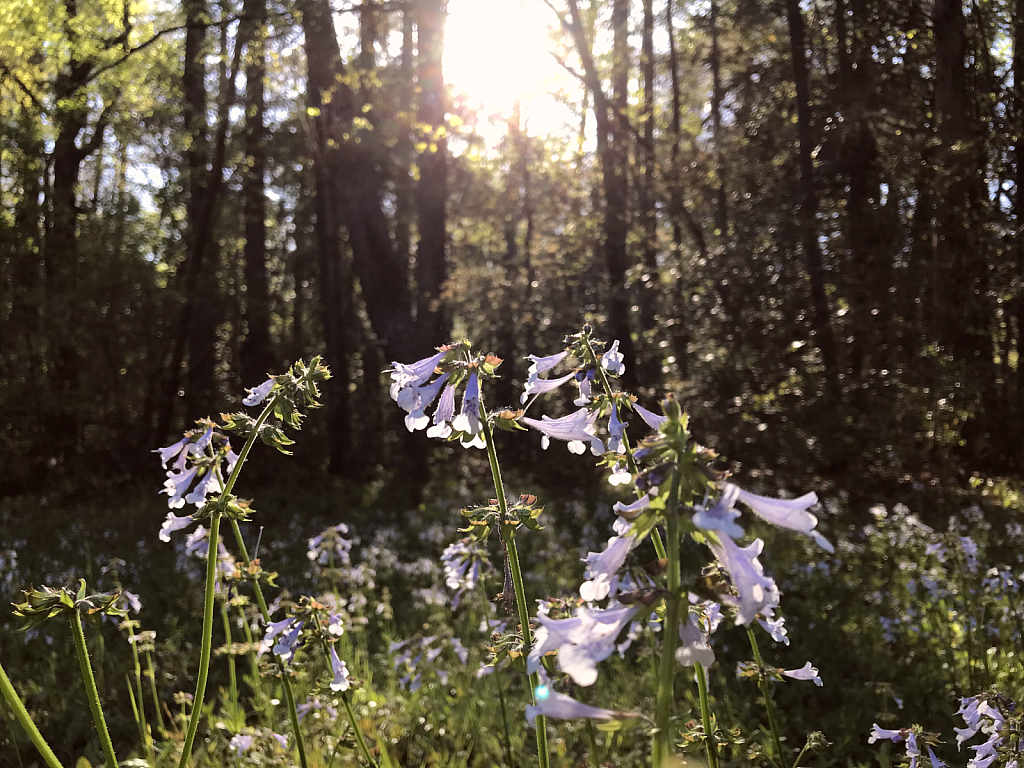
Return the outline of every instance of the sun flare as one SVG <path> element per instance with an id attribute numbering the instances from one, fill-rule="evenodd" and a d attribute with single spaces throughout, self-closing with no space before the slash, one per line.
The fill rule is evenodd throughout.
<path id="1" fill-rule="evenodd" d="M 481 109 L 486 114 L 510 115 L 517 101 L 521 102 L 534 127 L 542 130 L 554 127 L 556 106 L 547 95 L 564 83 L 564 73 L 549 53 L 548 29 L 555 17 L 540 0 L 449 0 L 444 65 L 445 78 L 456 95 L 462 95 L 471 106 Z"/>

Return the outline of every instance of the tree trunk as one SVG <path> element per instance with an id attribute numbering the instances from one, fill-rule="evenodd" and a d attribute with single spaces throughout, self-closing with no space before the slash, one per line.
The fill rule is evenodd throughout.
<path id="1" fill-rule="evenodd" d="M 253 28 L 249 43 L 245 70 L 246 90 L 246 125 L 244 139 L 246 167 L 242 181 L 242 197 L 245 238 L 243 255 L 245 282 L 244 309 L 245 335 L 240 352 L 242 376 L 248 386 L 254 386 L 262 381 L 274 365 L 270 334 L 270 298 L 267 272 L 265 175 L 266 169 L 265 89 L 264 84 L 266 65 L 266 0 L 246 0 L 243 10 Z"/>
<path id="2" fill-rule="evenodd" d="M 643 225 L 641 251 L 642 274 L 639 301 L 641 330 L 645 348 L 639 359 L 643 368 L 638 378 L 655 390 L 660 389 L 661 359 L 658 342 L 659 330 L 657 324 L 661 285 L 658 262 L 655 174 L 656 163 L 654 137 L 655 87 L 655 68 L 653 39 L 654 27 L 653 0 L 643 0 L 643 22 L 641 56 L 641 66 L 643 78 L 643 107 L 642 178 L 638 184 L 638 203 Z"/>
<path id="3" fill-rule="evenodd" d="M 837 381 L 837 350 L 831 325 L 829 304 L 826 291 L 822 252 L 818 240 L 817 225 L 818 201 L 814 183 L 812 152 L 813 140 L 804 25 L 799 0 L 786 0 L 786 14 L 790 37 L 798 126 L 798 159 L 799 181 L 797 218 L 799 222 L 806 269 L 810 280 L 811 312 L 814 341 L 822 356 L 826 381 L 833 386 Z"/>
<path id="4" fill-rule="evenodd" d="M 417 23 L 417 42 L 419 93 L 418 120 L 430 134 L 419 157 L 420 178 L 416 190 L 417 218 L 419 238 L 416 251 L 417 309 L 417 334 L 422 349 L 427 350 L 447 342 L 451 333 L 451 322 L 441 294 L 447 277 L 447 250 L 446 213 L 447 191 L 447 140 L 443 133 L 447 102 L 442 70 L 444 44 L 445 0 L 419 0 Z"/>

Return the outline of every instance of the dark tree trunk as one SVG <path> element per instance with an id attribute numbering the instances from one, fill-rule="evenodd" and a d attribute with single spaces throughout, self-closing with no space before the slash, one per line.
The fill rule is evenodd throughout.
<path id="1" fill-rule="evenodd" d="M 447 185 L 447 140 L 443 134 L 447 102 L 442 70 L 444 44 L 445 0 L 419 0 L 417 23 L 417 40 L 419 95 L 418 117 L 421 125 L 431 133 L 419 158 L 420 177 L 416 190 L 417 218 L 419 238 L 416 251 L 417 310 L 417 334 L 422 349 L 427 350 L 447 342 L 451 333 L 451 321 L 441 295 L 447 276 L 447 242 L 446 219 Z"/>
<path id="2" fill-rule="evenodd" d="M 1024 0 L 1016 0 L 1013 30 L 1013 50 L 1012 67 L 1014 83 L 1013 96 L 1013 110 L 1015 143 L 1014 148 L 1015 169 L 1014 182 L 1015 191 L 1013 212 L 1015 228 L 1014 247 L 1018 286 L 1016 301 L 1017 362 L 1016 371 L 1016 399 L 1018 411 L 1018 434 L 1024 434 L 1024 190 L 1024 122 Z"/>
<path id="3" fill-rule="evenodd" d="M 635 388 L 636 377 L 635 352 L 629 325 L 629 300 L 625 283 L 628 260 L 626 245 L 628 228 L 627 213 L 628 200 L 624 158 L 621 153 L 624 145 L 620 120 L 609 114 L 617 105 L 610 102 L 604 92 L 593 58 L 577 0 L 568 0 L 571 17 L 567 22 L 583 66 L 586 85 L 594 100 L 597 152 L 602 168 L 604 200 L 604 221 L 603 244 L 609 296 L 608 337 L 618 339 L 627 369 L 624 382 L 626 388 Z M 613 42 L 617 61 L 612 80 L 617 103 L 625 100 L 625 83 L 628 79 L 628 50 L 623 50 L 629 8 L 624 0 L 616 0 L 613 9 L 613 26 L 617 45 Z M 624 66 L 627 72 L 625 78 L 621 70 Z"/>
<path id="4" fill-rule="evenodd" d="M 242 188 L 245 243 L 243 254 L 245 282 L 244 315 L 246 333 L 240 352 L 243 379 L 249 387 L 260 383 L 274 365 L 270 334 L 270 299 L 267 270 L 265 177 L 266 171 L 266 144 L 264 79 L 266 66 L 266 0 L 246 0 L 243 10 L 253 28 L 248 48 L 245 72 L 246 86 L 246 126 L 244 138 L 244 148 L 246 159 Z"/>
<path id="5" fill-rule="evenodd" d="M 341 473 L 349 460 L 352 428 L 349 388 L 351 347 L 347 321 L 352 315 L 350 287 L 342 282 L 344 272 L 340 226 L 341 196 L 338 188 L 340 181 L 334 172 L 337 162 L 338 145 L 332 141 L 337 105 L 334 100 L 335 78 L 341 67 L 341 56 L 329 6 L 322 0 L 309 0 L 303 4 L 302 21 L 307 62 L 307 107 L 314 116 L 312 122 L 312 162 L 315 179 L 315 223 L 320 300 L 326 358 L 334 373 L 325 393 L 331 472 Z"/>
<path id="6" fill-rule="evenodd" d="M 833 386 L 837 381 L 837 351 L 831 324 L 822 254 L 818 238 L 817 224 L 818 200 L 815 188 L 812 156 L 813 142 L 807 60 L 804 26 L 799 0 L 786 0 L 786 14 L 790 37 L 798 126 L 798 153 L 799 185 L 797 218 L 800 226 L 805 265 L 810 280 L 811 313 L 815 344 L 821 353 L 827 382 Z"/>

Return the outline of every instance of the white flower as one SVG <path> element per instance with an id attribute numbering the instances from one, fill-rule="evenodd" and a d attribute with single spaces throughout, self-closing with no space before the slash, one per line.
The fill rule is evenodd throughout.
<path id="1" fill-rule="evenodd" d="M 159 539 L 164 542 L 170 542 L 170 533 L 187 527 L 195 521 L 189 516 L 176 516 L 173 512 L 169 512 L 161 527 L 159 535 Z"/>
<path id="2" fill-rule="evenodd" d="M 795 670 L 784 670 L 782 674 L 793 679 L 804 680 L 812 680 L 819 687 L 824 686 L 818 672 L 817 668 L 813 667 L 808 661 L 803 668 Z"/>
<path id="3" fill-rule="evenodd" d="M 738 597 L 727 596 L 722 599 L 738 608 L 736 624 L 750 624 L 759 612 L 766 613 L 779 604 L 779 591 L 773 579 L 764 575 L 763 568 L 757 557 L 763 549 L 763 540 L 757 539 L 749 545 L 741 548 L 728 537 L 722 536 L 719 545 L 708 544 L 725 569 L 729 572 L 732 582 L 738 593 Z"/>
<path id="4" fill-rule="evenodd" d="M 585 444 L 589 442 L 592 454 L 600 456 L 604 451 L 604 443 L 595 436 L 597 413 L 589 413 L 585 407 L 571 414 L 555 420 L 545 415 L 539 420 L 523 417 L 522 422 L 542 433 L 542 448 L 547 449 L 551 438 L 567 441 L 569 451 L 576 454 L 582 454 L 586 449 Z"/>
<path id="5" fill-rule="evenodd" d="M 623 362 L 624 356 L 618 351 L 619 344 L 619 340 L 615 340 L 607 351 L 601 357 L 601 366 L 610 373 L 621 376 L 625 370 L 625 366 Z"/>
<path id="6" fill-rule="evenodd" d="M 617 536 L 609 539 L 605 550 L 600 553 L 590 553 L 587 559 L 588 567 L 585 572 L 586 581 L 580 586 L 580 594 L 583 600 L 590 602 L 602 600 L 615 591 L 616 583 L 616 574 L 623 564 L 629 552 L 635 543 L 635 538 L 631 536 Z"/>
<path id="7" fill-rule="evenodd" d="M 726 484 L 723 496 L 730 491 L 730 486 L 736 488 L 736 497 L 762 518 L 772 524 L 808 535 L 823 549 L 830 553 L 834 553 L 834 547 L 819 533 L 813 530 L 817 524 L 817 518 L 807 510 L 816 504 L 818 499 L 814 491 L 792 500 L 771 498 L 755 495 L 731 484 Z"/>
<path id="8" fill-rule="evenodd" d="M 541 625 L 535 636 L 535 644 L 527 659 L 527 669 L 530 674 L 537 671 L 542 656 L 552 650 L 558 650 L 558 668 L 572 678 L 577 685 L 591 686 L 597 679 L 596 665 L 614 652 L 616 640 L 621 631 L 635 616 L 641 606 L 628 606 L 601 610 L 579 609 L 575 617 L 555 621 L 540 613 L 537 618 Z"/>
<path id="9" fill-rule="evenodd" d="M 172 509 L 177 509 L 183 507 L 185 503 L 184 495 L 195 477 L 199 467 L 192 467 L 191 469 L 178 472 L 169 472 L 165 481 L 163 490 L 161 492 L 170 496 L 168 506 Z"/>
<path id="10" fill-rule="evenodd" d="M 249 393 L 247 397 L 243 399 L 244 406 L 255 406 L 261 404 L 266 398 L 274 387 L 274 379 L 269 377 L 266 381 L 257 387 L 245 390 Z"/>
<path id="11" fill-rule="evenodd" d="M 452 431 L 450 423 L 454 417 L 455 386 L 448 384 L 442 393 L 432 421 L 432 425 L 427 431 L 427 437 L 434 438 L 446 439 L 451 435 Z"/>
<path id="12" fill-rule="evenodd" d="M 675 657 L 677 661 L 685 666 L 692 666 L 698 663 L 706 669 L 714 663 L 715 659 L 714 651 L 710 647 L 708 635 L 701 626 L 697 615 L 691 613 L 685 623 L 681 623 L 679 627 L 679 636 L 682 644 L 675 652 Z"/>

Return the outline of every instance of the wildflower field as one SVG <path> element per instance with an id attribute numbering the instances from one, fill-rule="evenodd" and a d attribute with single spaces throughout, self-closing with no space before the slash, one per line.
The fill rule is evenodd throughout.
<path id="1" fill-rule="evenodd" d="M 684 405 L 670 395 L 647 404 L 617 387 L 624 369 L 617 342 L 603 343 L 586 327 L 549 356 L 534 356 L 518 407 L 490 409 L 486 397 L 502 361 L 463 342 L 444 345 L 417 362 L 390 367 L 391 394 L 411 434 L 457 446 L 461 456 L 454 476 L 438 475 L 420 506 L 396 512 L 380 510 L 381 489 L 293 487 L 248 500 L 248 468 L 282 467 L 329 371 L 317 358 L 250 389 L 242 412 L 201 420 L 178 441 L 153 453 L 165 472 L 164 498 L 100 510 L 83 505 L 71 525 L 39 525 L 60 515 L 43 500 L 5 502 L 1 524 L 14 533 L 33 517 L 34 537 L 7 539 L 0 558 L 7 612 L 3 632 L 4 765 L 257 766 L 661 766 L 1018 765 L 1024 617 L 1019 585 L 1024 538 L 1009 488 L 977 488 L 979 503 L 944 512 L 877 505 L 858 523 L 841 514 L 849 496 L 789 488 L 783 476 L 745 477 L 695 435 Z M 553 460 L 579 476 L 578 492 L 550 500 L 524 478 L 502 475 L 501 454 L 519 440 L 538 440 Z M 564 387 L 576 395 L 568 414 L 547 413 L 548 394 Z M 84 518 L 92 513 L 111 516 L 102 534 Z"/>

